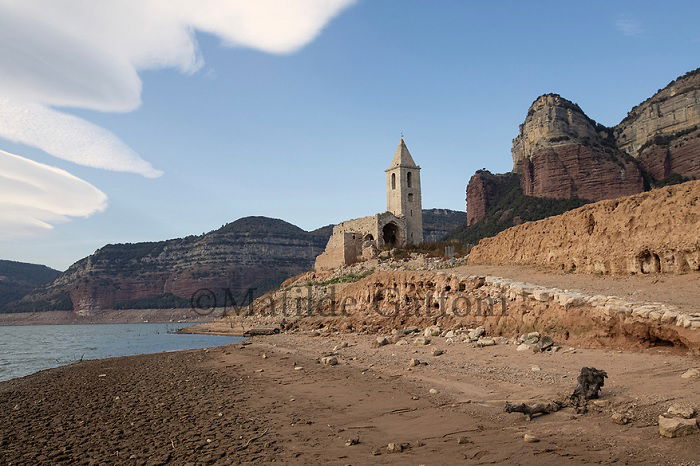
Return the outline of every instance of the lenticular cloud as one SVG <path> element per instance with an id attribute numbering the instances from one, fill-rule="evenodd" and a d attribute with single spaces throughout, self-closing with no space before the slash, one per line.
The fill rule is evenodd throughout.
<path id="1" fill-rule="evenodd" d="M 107 170 L 135 173 L 147 177 L 156 177 L 162 174 L 110 131 L 51 107 L 80 108 L 106 112 L 127 112 L 138 108 L 141 102 L 142 83 L 138 73 L 144 69 L 173 68 L 185 73 L 195 73 L 203 64 L 194 32 L 202 31 L 219 37 L 224 46 L 248 47 L 271 53 L 281 54 L 294 52 L 315 38 L 332 18 L 355 0 L 111 0 L 107 1 L 63 0 L 0 0 L 0 138 L 38 148 L 53 156 L 79 164 Z M 42 225 L 52 220 L 32 213 L 18 222 L 25 226 L 30 218 Z M 4 185 L 0 195 L 0 203 L 13 194 Z M 8 226 L 5 209 L 0 226 Z M 69 197 L 61 200 L 73 202 L 77 200 Z"/>
<path id="2" fill-rule="evenodd" d="M 104 210 L 107 204 L 107 196 L 91 184 L 61 169 L 40 163 L 0 150 L 0 240 L 11 239 L 44 230 L 51 229 L 53 224 L 66 221 L 71 217 L 85 217 Z"/>

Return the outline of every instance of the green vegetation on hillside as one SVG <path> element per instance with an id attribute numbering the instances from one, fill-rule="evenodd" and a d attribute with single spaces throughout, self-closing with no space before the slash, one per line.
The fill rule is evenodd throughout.
<path id="1" fill-rule="evenodd" d="M 0 306 L 4 306 L 9 303 L 22 297 L 34 288 L 48 283 L 55 279 L 61 272 L 45 266 L 5 260 L 0 260 Z"/>
<path id="2" fill-rule="evenodd" d="M 583 199 L 556 199 L 533 197 L 524 195 L 520 183 L 520 176 L 514 172 L 502 176 L 501 182 L 495 198 L 486 213 L 486 217 L 481 221 L 469 227 L 465 225 L 455 230 L 447 236 L 446 240 L 456 240 L 464 244 L 473 245 L 483 238 L 492 236 L 516 224 L 513 220 L 518 220 L 518 223 L 539 220 L 550 216 L 557 215 L 584 205 L 591 202 Z"/>

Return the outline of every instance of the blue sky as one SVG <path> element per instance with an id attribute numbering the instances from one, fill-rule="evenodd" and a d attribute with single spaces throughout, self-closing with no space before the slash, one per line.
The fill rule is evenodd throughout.
<path id="1" fill-rule="evenodd" d="M 402 132 L 415 160 L 422 168 L 423 206 L 465 210 L 465 184 L 477 168 L 505 172 L 513 167 L 509 149 L 531 102 L 542 93 L 555 92 L 579 104 L 590 117 L 608 126 L 618 123 L 631 108 L 680 75 L 698 66 L 700 4 L 696 2 L 587 2 L 491 2 L 392 0 L 363 0 L 340 11 L 318 35 L 295 52 L 281 54 L 245 47 L 223 47 L 217 34 L 196 33 L 202 66 L 190 74 L 167 68 L 141 71 L 141 105 L 132 111 L 120 113 L 56 106 L 61 110 L 109 130 L 164 175 L 155 178 L 88 167 L 55 158 L 37 148 L 0 139 L 0 149 L 65 170 L 100 189 L 108 197 L 108 208 L 87 218 L 72 218 L 38 234 L 0 241 L 0 258 L 42 263 L 62 269 L 107 243 L 159 240 L 206 232 L 243 216 L 258 215 L 280 218 L 308 229 L 385 210 L 384 174 Z"/>

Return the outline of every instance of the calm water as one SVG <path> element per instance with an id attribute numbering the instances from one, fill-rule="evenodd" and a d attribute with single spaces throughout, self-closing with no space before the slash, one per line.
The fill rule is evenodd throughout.
<path id="1" fill-rule="evenodd" d="M 57 367 L 81 359 L 92 359 L 188 349 L 197 349 L 228 344 L 242 339 L 241 338 L 204 335 L 169 334 L 190 324 L 148 324 L 55 325 L 17 326 L 0 326 L 0 381 L 27 375 L 43 369 Z"/>

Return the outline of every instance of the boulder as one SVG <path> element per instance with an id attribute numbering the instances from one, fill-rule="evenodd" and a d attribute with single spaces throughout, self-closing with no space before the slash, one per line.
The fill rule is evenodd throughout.
<path id="1" fill-rule="evenodd" d="M 668 407 L 667 414 L 671 416 L 680 417 L 685 419 L 689 419 L 694 417 L 696 412 L 694 408 L 689 406 L 685 406 L 677 404 L 675 404 Z"/>
<path id="2" fill-rule="evenodd" d="M 661 436 L 672 438 L 694 434 L 698 432 L 698 428 L 697 419 L 686 419 L 675 417 L 666 417 L 662 415 L 659 418 L 659 432 Z"/>
<path id="3" fill-rule="evenodd" d="M 693 368 L 686 371 L 686 372 L 681 375 L 681 377 L 685 379 L 689 379 L 700 378 L 700 370 Z"/>
<path id="4" fill-rule="evenodd" d="M 375 347 L 381 347 L 389 344 L 389 339 L 385 337 L 377 337 L 373 345 Z"/>
<path id="5" fill-rule="evenodd" d="M 441 328 L 438 326 L 430 326 L 425 329 L 423 335 L 426 337 L 430 337 L 439 336 L 441 333 Z"/>
<path id="6" fill-rule="evenodd" d="M 422 346 L 427 345 L 430 343 L 430 339 L 426 337 L 422 336 L 414 339 L 413 344 L 417 346 Z"/>

